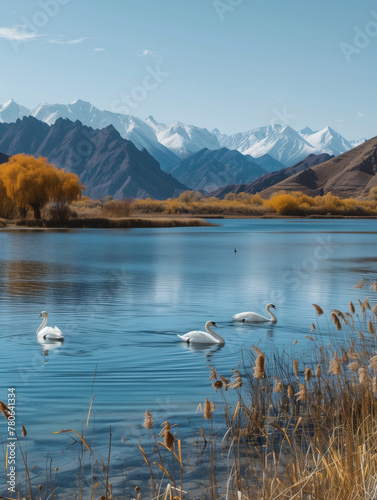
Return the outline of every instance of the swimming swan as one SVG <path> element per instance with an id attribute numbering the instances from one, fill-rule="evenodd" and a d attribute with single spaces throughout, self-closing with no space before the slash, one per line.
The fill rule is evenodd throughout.
<path id="1" fill-rule="evenodd" d="M 208 321 L 205 325 L 206 332 L 200 331 L 192 331 L 187 333 L 183 335 L 178 335 L 181 339 L 188 343 L 214 344 L 223 345 L 225 344 L 225 340 L 219 335 L 212 331 L 210 327 L 212 326 L 217 327 L 216 323 L 212 321 Z"/>
<path id="2" fill-rule="evenodd" d="M 236 314 L 233 318 L 235 321 L 240 322 L 263 323 L 266 322 L 276 323 L 277 319 L 275 315 L 270 311 L 270 307 L 271 308 L 277 309 L 276 308 L 273 304 L 268 304 L 266 307 L 266 311 L 270 314 L 270 318 L 265 317 L 259 314 L 252 312 L 245 312 Z"/>
<path id="3" fill-rule="evenodd" d="M 43 317 L 43 321 L 36 332 L 38 341 L 48 340 L 63 341 L 64 339 L 63 335 L 60 329 L 55 326 L 54 328 L 46 326 L 48 319 L 48 313 L 44 310 L 40 315 L 40 317 Z"/>

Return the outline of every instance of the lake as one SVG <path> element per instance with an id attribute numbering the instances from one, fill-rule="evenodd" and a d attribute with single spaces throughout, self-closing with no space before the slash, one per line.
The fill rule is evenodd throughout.
<path id="1" fill-rule="evenodd" d="M 187 442 L 195 436 L 196 408 L 207 396 L 220 403 L 220 395 L 215 393 L 208 378 L 211 365 L 228 378 L 233 369 L 242 366 L 241 355 L 254 345 L 267 352 L 285 349 L 297 339 L 302 352 L 310 350 L 311 342 L 307 337 L 316 318 L 312 303 L 319 304 L 327 313 L 333 309 L 348 310 L 348 303 L 368 295 L 374 305 L 377 295 L 368 285 L 377 278 L 377 226 L 374 220 L 292 220 L 222 220 L 219 227 L 157 229 L 48 231 L 14 230 L 0 232 L 0 323 L 1 383 L 0 400 L 7 402 L 8 387 L 16 387 L 16 430 L 24 424 L 28 432 L 28 454 L 35 485 L 44 479 L 47 453 L 53 460 L 53 467 L 60 467 L 61 478 L 74 482 L 78 455 L 69 436 L 51 434 L 64 428 L 82 431 L 91 396 L 95 394 L 92 415 L 95 419 L 95 450 L 106 455 L 111 424 L 113 438 L 112 455 L 120 472 L 126 466 L 138 477 L 146 467 L 137 446 L 140 436 L 144 445 L 146 432 L 141 427 L 145 410 L 152 412 L 157 426 L 166 419 L 179 424 L 180 432 Z M 203 346 L 197 349 L 182 342 L 176 335 L 203 328 L 207 320 L 214 320 L 226 342 L 223 348 Z M 64 332 L 65 342 L 57 349 L 49 350 L 38 343 L 35 335 L 42 309 L 49 312 L 49 326 L 57 325 Z M 255 326 L 234 323 L 231 315 L 249 310 L 264 314 L 267 302 L 275 304 L 278 323 Z M 7 441 L 6 420 L 0 419 L 1 442 Z M 362 277 L 368 281 L 363 291 L 354 288 Z M 4 494 L 4 468 L 0 472 L 0 492 Z M 327 323 L 324 319 L 322 333 L 326 337 Z"/>

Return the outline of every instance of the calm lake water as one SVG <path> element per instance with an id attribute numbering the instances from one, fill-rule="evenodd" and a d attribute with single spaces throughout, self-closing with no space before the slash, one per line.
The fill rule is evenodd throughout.
<path id="1" fill-rule="evenodd" d="M 296 338 L 303 351 L 311 348 L 311 342 L 305 338 L 315 317 L 312 303 L 317 303 L 329 312 L 334 308 L 347 310 L 349 301 L 368 295 L 374 304 L 377 294 L 369 289 L 357 290 L 352 288 L 363 278 L 374 281 L 377 277 L 377 222 L 372 220 L 223 220 L 220 227 L 159 229 L 48 231 L 0 231 L 0 400 L 7 402 L 7 387 L 16 387 L 16 430 L 24 424 L 28 432 L 28 450 L 30 465 L 36 465 L 31 477 L 44 479 L 47 452 L 66 479 L 76 469 L 77 459 L 76 449 L 67 435 L 52 435 L 55 430 L 74 429 L 81 433 L 91 396 L 95 394 L 93 413 L 95 420 L 95 450 L 106 455 L 110 424 L 113 432 L 113 458 L 119 467 L 144 468 L 137 444 L 146 434 L 141 425 L 146 407 L 150 410 L 158 425 L 166 419 L 179 423 L 181 434 L 188 439 L 195 435 L 196 407 L 208 396 L 220 401 L 220 396 L 215 394 L 208 379 L 210 365 L 229 378 L 241 362 L 241 354 L 254 344 L 268 352 L 288 348 Z M 215 347 L 193 348 L 181 342 L 176 335 L 203 328 L 207 320 L 215 320 L 227 344 L 219 349 Z M 49 312 L 49 326 L 57 325 L 64 333 L 65 341 L 57 350 L 46 350 L 37 342 L 35 332 L 40 323 L 39 314 L 43 309 Z M 277 325 L 235 325 L 231 318 L 232 314 L 249 310 L 261 313 L 269 301 L 276 305 Z M 1 442 L 6 440 L 6 421 L 0 419 Z M 4 494 L 4 467 L 0 471 L 0 492 Z"/>

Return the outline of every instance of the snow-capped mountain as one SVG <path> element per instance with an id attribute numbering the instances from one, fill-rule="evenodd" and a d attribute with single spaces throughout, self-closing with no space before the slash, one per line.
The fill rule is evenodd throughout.
<path id="1" fill-rule="evenodd" d="M 153 129 L 143 120 L 133 116 L 110 112 L 111 111 L 102 111 L 87 102 L 81 100 L 77 100 L 67 105 L 55 104 L 51 105 L 43 102 L 35 109 L 31 113 L 32 116 L 50 125 L 54 124 L 58 118 L 67 118 L 72 121 L 79 120 L 82 124 L 90 127 L 94 129 L 102 129 L 112 124 L 122 137 L 131 141 L 141 150 L 144 148 L 153 156 L 158 160 L 162 168 L 170 167 L 178 163 L 179 159 L 174 153 L 159 142 Z"/>
<path id="2" fill-rule="evenodd" d="M 367 140 L 364 136 L 363 138 L 356 140 L 349 141 L 353 148 L 354 148 L 366 142 L 368 139 Z"/>
<path id="3" fill-rule="evenodd" d="M 322 130 L 318 131 L 313 131 L 308 127 L 299 132 L 299 135 L 302 137 L 316 149 L 318 153 L 328 153 L 326 154 L 337 156 L 353 148 L 352 144 L 333 129 L 331 127 L 327 127 Z"/>
<path id="4" fill-rule="evenodd" d="M 4 104 L 0 104 L 0 123 L 6 123 L 15 122 L 18 118 L 22 119 L 25 116 L 29 116 L 31 112 L 30 110 L 18 104 L 12 99 Z"/>
<path id="5" fill-rule="evenodd" d="M 216 136 L 204 128 L 200 128 L 192 125 L 187 125 L 176 121 L 169 124 L 164 124 L 157 122 L 151 115 L 146 121 L 155 132 L 160 143 L 164 145 L 181 158 L 184 158 L 205 148 L 212 150 L 220 149 L 220 145 Z"/>
<path id="6" fill-rule="evenodd" d="M 316 148 L 309 143 L 294 130 L 288 126 L 276 124 L 251 130 L 243 133 L 240 133 L 229 136 L 218 134 L 218 139 L 221 145 L 230 149 L 235 149 L 244 154 L 248 154 L 256 158 L 266 154 L 268 154 L 286 166 L 289 166 L 298 162 L 305 158 L 310 154 L 317 154 Z"/>

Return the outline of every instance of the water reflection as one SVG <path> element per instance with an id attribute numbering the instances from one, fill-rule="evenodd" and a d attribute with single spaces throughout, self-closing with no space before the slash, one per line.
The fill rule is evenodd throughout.
<path id="1" fill-rule="evenodd" d="M 192 343 L 182 342 L 182 347 L 187 350 L 189 350 L 196 353 L 204 353 L 207 359 L 208 360 L 209 360 L 213 357 L 215 353 L 219 352 L 223 347 L 224 349 L 225 344 L 221 345 L 217 344 L 213 345 L 214 344 L 204 344 L 196 343 L 198 344 Z"/>
<path id="2" fill-rule="evenodd" d="M 58 349 L 63 343 L 63 341 L 55 341 L 51 340 L 47 341 L 38 339 L 38 341 L 42 348 L 42 354 L 43 356 L 47 356 L 49 355 L 49 351 L 52 351 Z"/>

